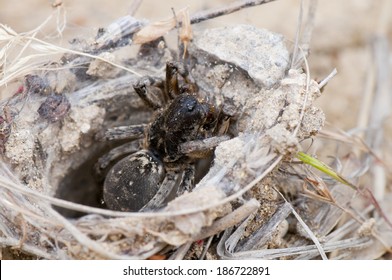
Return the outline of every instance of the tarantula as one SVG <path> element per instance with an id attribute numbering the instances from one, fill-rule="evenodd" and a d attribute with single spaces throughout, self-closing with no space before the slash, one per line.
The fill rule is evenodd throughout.
<path id="1" fill-rule="evenodd" d="M 139 150 L 139 142 L 130 142 L 115 149 L 99 159 L 98 164 L 98 169 L 105 169 L 113 159 L 125 153 L 131 153 L 115 164 L 109 171 L 105 179 L 103 189 L 103 198 L 106 205 L 109 209 L 121 211 L 142 211 L 155 210 L 161 207 L 170 199 L 192 189 L 194 182 L 196 160 L 207 157 L 215 146 L 230 137 L 219 131 L 218 127 L 224 120 L 214 106 L 201 99 L 197 95 L 197 86 L 190 81 L 190 77 L 173 62 L 168 62 L 166 66 L 166 81 L 158 81 L 150 77 L 143 77 L 134 85 L 134 89 L 144 103 L 156 111 L 150 125 L 137 125 L 108 129 L 102 137 L 108 140 L 112 139 L 127 138 L 134 140 L 144 135 L 143 149 Z"/>

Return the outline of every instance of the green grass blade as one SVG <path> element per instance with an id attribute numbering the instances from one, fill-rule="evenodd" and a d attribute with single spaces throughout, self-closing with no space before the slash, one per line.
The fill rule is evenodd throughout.
<path id="1" fill-rule="evenodd" d="M 309 165 L 315 168 L 333 178 L 339 182 L 340 182 L 354 189 L 355 191 L 358 188 L 349 182 L 336 172 L 330 167 L 321 161 L 303 152 L 298 152 L 296 156 L 296 157 L 304 163 Z"/>

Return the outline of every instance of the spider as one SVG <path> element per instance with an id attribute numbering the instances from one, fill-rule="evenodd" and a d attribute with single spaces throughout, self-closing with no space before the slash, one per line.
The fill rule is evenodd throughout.
<path id="1" fill-rule="evenodd" d="M 171 199 L 185 192 L 192 190 L 194 183 L 196 161 L 201 158 L 206 158 L 219 143 L 230 138 L 217 127 L 228 121 L 216 111 L 215 107 L 197 96 L 198 91 L 196 84 L 192 83 L 188 74 L 174 62 L 167 62 L 166 67 L 166 78 L 164 82 L 148 77 L 143 77 L 133 86 L 135 91 L 147 106 L 156 111 L 150 125 L 134 125 L 109 129 L 98 137 L 107 140 L 130 138 L 129 142 L 112 150 L 98 160 L 97 168 L 102 171 L 115 159 L 121 155 L 130 154 L 112 166 L 106 176 L 103 186 L 103 201 L 109 209 L 121 211 L 147 211 L 156 210 L 162 207 Z M 141 151 L 139 148 L 143 134 L 144 138 Z"/>

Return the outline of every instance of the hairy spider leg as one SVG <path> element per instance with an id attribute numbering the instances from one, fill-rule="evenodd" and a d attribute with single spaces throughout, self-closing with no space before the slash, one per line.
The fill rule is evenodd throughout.
<path id="1" fill-rule="evenodd" d="M 164 101 L 161 100 L 159 96 L 162 91 L 159 87 L 159 86 L 162 82 L 161 80 L 157 79 L 147 76 L 140 78 L 133 86 L 134 90 L 146 105 L 154 110 L 157 110 L 163 107 L 163 103 L 168 101 L 166 97 L 164 97 Z"/>
<path id="2" fill-rule="evenodd" d="M 181 181 L 178 187 L 176 192 L 176 196 L 179 196 L 185 192 L 190 192 L 192 191 L 194 187 L 195 175 L 195 165 L 193 164 L 189 164 L 182 170 L 184 170 L 183 175 L 181 179 Z"/>
<path id="3" fill-rule="evenodd" d="M 136 124 L 138 125 L 120 126 L 116 127 L 107 129 L 97 134 L 95 138 L 99 141 L 103 141 L 124 140 L 130 140 L 139 139 L 143 136 L 145 131 L 148 126 L 147 124 Z"/>
<path id="4" fill-rule="evenodd" d="M 130 141 L 111 150 L 107 153 L 100 157 L 97 162 L 94 166 L 94 172 L 98 177 L 102 177 L 106 168 L 112 163 L 123 156 L 131 154 L 136 152 L 140 150 L 141 144 L 141 139 L 144 135 L 145 130 L 148 126 L 145 124 L 138 124 L 140 125 L 121 126 L 104 130 L 97 134 L 95 138 L 99 141 L 129 140 Z"/>
<path id="5" fill-rule="evenodd" d="M 178 184 L 178 180 L 180 179 L 181 175 L 182 172 L 176 171 L 171 170 L 166 172 L 164 179 L 161 184 L 158 191 L 157 192 L 151 200 L 139 211 L 144 212 L 156 211 L 165 206 L 171 195 L 175 189 L 175 188 Z"/>
<path id="6" fill-rule="evenodd" d="M 133 141 L 121 145 L 115 148 L 114 148 L 107 153 L 100 157 L 94 167 L 96 175 L 101 176 L 103 175 L 105 169 L 112 163 L 118 159 L 126 155 L 132 154 L 140 150 L 141 142 L 142 141 Z"/>
<path id="7" fill-rule="evenodd" d="M 171 61 L 172 62 L 167 62 L 166 67 L 165 93 L 169 99 L 174 99 L 177 95 L 182 94 L 192 94 L 198 91 L 197 85 L 196 84 L 185 67 L 175 62 Z M 181 84 L 178 77 L 181 77 L 183 81 Z"/>
<path id="8" fill-rule="evenodd" d="M 141 212 L 156 211 L 162 208 L 166 205 L 168 201 L 186 192 L 191 192 L 194 186 L 195 172 L 195 167 L 193 164 L 189 164 L 185 163 L 181 169 L 175 170 L 168 170 L 162 183 L 158 191 L 154 197 L 140 210 Z"/>
<path id="9" fill-rule="evenodd" d="M 176 96 L 180 94 L 178 78 L 178 66 L 173 62 L 167 62 L 166 67 L 165 91 L 166 99 L 171 100 L 175 98 Z"/>
<path id="10" fill-rule="evenodd" d="M 229 140 L 231 138 L 227 135 L 223 135 L 221 136 L 215 136 L 199 140 L 194 140 L 190 141 L 180 144 L 179 148 L 179 152 L 182 154 L 194 159 L 203 158 L 213 149 L 217 146 L 222 142 Z"/>

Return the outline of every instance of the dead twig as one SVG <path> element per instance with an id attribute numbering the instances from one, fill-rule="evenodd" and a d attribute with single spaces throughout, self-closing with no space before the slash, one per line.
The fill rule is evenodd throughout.
<path id="1" fill-rule="evenodd" d="M 193 15 L 190 20 L 191 24 L 194 24 L 199 23 L 203 21 L 222 16 L 230 14 L 245 8 L 252 7 L 259 5 L 266 4 L 276 0 L 243 0 L 241 1 L 237 1 L 225 6 L 200 12 Z"/>
<path id="2" fill-rule="evenodd" d="M 201 240 L 219 233 L 224 230 L 233 226 L 237 224 L 243 220 L 257 210 L 260 204 L 257 200 L 253 199 L 243 205 L 224 217 L 216 221 L 213 225 L 206 229 L 202 231 L 199 235 L 194 238 L 194 240 Z"/>
<path id="3" fill-rule="evenodd" d="M 174 16 L 168 19 L 152 23 L 146 26 L 136 33 L 133 38 L 133 42 L 136 44 L 143 44 L 154 40 L 164 35 L 177 26 L 181 28 L 180 37 L 182 41 L 186 43 L 191 40 L 192 37 L 190 29 L 190 25 L 225 15 L 227 15 L 240 10 L 246 8 L 268 3 L 275 0 L 254 0 L 252 1 L 237 1 L 219 8 L 204 11 L 197 13 L 189 18 L 189 16 L 186 8 L 174 13 Z M 184 52 L 186 49 L 185 45 Z"/>

